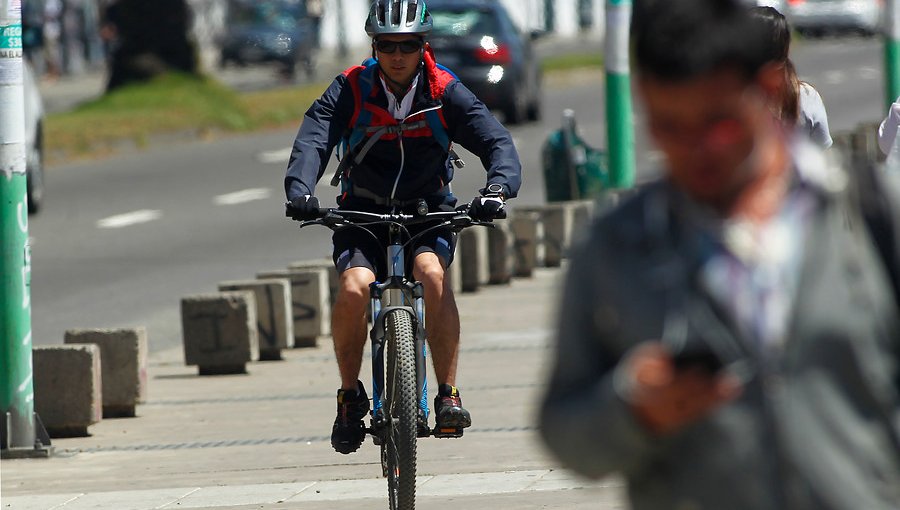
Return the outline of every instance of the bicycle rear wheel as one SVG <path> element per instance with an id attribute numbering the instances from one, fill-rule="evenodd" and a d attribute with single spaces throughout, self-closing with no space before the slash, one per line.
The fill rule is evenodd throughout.
<path id="1" fill-rule="evenodd" d="M 381 446 L 382 463 L 387 474 L 390 505 L 391 510 L 415 510 L 416 447 L 417 433 L 416 419 L 417 413 L 416 362 L 414 331 L 410 314 L 402 310 L 394 310 L 385 317 L 387 354 L 387 372 L 385 382 L 384 410 L 387 415 L 387 431 L 385 439 Z"/>

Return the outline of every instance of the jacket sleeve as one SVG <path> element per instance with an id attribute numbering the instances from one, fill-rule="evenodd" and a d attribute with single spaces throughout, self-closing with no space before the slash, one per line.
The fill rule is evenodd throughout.
<path id="1" fill-rule="evenodd" d="M 445 116 L 448 126 L 448 133 L 452 141 L 457 143 L 479 157 L 487 173 L 487 184 L 500 184 L 506 188 L 506 197 L 511 198 L 516 196 L 521 185 L 521 163 L 511 135 L 507 129 L 501 125 L 481 101 L 459 81 L 453 81 L 447 87 L 444 94 Z"/>
<path id="2" fill-rule="evenodd" d="M 622 397 L 616 374 L 620 357 L 610 345 L 617 328 L 617 311 L 611 301 L 604 298 L 602 268 L 596 263 L 598 243 L 595 238 L 590 245 L 581 246 L 573 256 L 564 284 L 556 337 L 555 360 L 551 367 L 549 380 L 540 410 L 539 423 L 541 436 L 546 445 L 564 466 L 584 476 L 599 477 L 616 472 L 628 474 L 645 469 L 658 447 L 657 442 L 635 418 L 630 407 Z"/>
<path id="3" fill-rule="evenodd" d="M 354 102 L 352 91 L 345 76 L 339 75 L 320 98 L 313 102 L 307 111 L 293 145 L 284 182 L 285 193 L 288 201 L 298 196 L 314 194 L 316 184 L 323 175 L 333 150 L 343 136 L 353 112 Z"/>

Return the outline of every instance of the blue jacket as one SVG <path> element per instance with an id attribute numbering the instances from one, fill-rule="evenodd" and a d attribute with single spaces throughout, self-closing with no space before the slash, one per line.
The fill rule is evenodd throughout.
<path id="1" fill-rule="evenodd" d="M 495 118 L 479 99 L 451 74 L 437 68 L 429 49 L 418 83 L 411 114 L 439 106 L 448 138 L 479 157 L 487 171 L 487 184 L 499 184 L 505 187 L 507 198 L 515 197 L 521 184 L 521 164 L 510 134 Z M 381 197 L 390 197 L 398 172 L 402 171 L 394 200 L 409 200 L 447 194 L 446 186 L 453 177 L 453 168 L 446 150 L 432 134 L 430 127 L 402 133 L 402 150 L 396 134 L 385 135 L 375 143 L 360 164 L 350 168 L 349 179 L 353 185 Z M 337 77 L 323 95 L 309 107 L 294 143 L 285 178 L 285 191 L 289 201 L 298 196 L 314 194 L 315 186 L 324 173 L 332 151 L 350 132 L 358 115 L 354 90 L 359 94 L 358 80 L 364 66 L 349 69 Z M 395 122 L 387 110 L 387 97 L 376 75 L 369 97 L 365 98 L 363 107 L 373 112 L 371 125 Z M 345 186 L 344 192 L 353 195 L 353 188 Z"/>

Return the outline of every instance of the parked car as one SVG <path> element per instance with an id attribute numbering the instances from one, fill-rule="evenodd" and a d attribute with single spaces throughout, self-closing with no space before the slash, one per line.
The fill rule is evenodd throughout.
<path id="1" fill-rule="evenodd" d="M 821 34 L 826 32 L 859 31 L 866 35 L 874 35 L 880 32 L 884 7 L 884 0 L 788 0 L 784 14 L 795 29 L 803 33 L 814 34 Z"/>
<path id="2" fill-rule="evenodd" d="M 221 42 L 220 57 L 220 66 L 224 67 L 231 63 L 242 65 L 264 63 L 275 63 L 281 66 L 283 73 L 290 77 L 295 76 L 297 65 L 302 65 L 309 76 L 313 75 L 315 67 L 315 37 L 313 25 L 306 17 L 303 5 L 295 1 L 281 0 L 235 0 L 229 3 L 226 26 L 226 32 Z"/>
<path id="3" fill-rule="evenodd" d="M 44 153 L 44 139 L 43 135 L 44 117 L 44 108 L 38 85 L 30 65 L 24 60 L 24 75 L 23 79 L 24 95 L 26 166 L 26 177 L 28 212 L 33 214 L 39 211 L 43 204 L 44 198 L 44 173 L 43 169 Z"/>
<path id="4" fill-rule="evenodd" d="M 540 36 L 540 32 L 523 33 L 514 23 L 501 3 L 494 0 L 430 0 L 427 5 L 434 21 L 434 27 L 429 38 L 438 62 L 446 66 L 491 109 L 497 109 L 503 112 L 506 122 L 513 124 L 529 120 L 538 120 L 541 114 L 542 88 L 542 79 L 540 63 L 534 52 L 533 41 Z"/>

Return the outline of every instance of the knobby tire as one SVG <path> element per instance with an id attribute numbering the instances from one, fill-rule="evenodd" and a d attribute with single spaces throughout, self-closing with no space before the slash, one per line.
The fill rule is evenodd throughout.
<path id="1" fill-rule="evenodd" d="M 382 456 L 387 467 L 388 487 L 391 510 L 415 510 L 416 455 L 417 423 L 416 358 L 414 330 L 410 314 L 402 310 L 396 310 L 386 315 L 387 375 L 386 373 L 384 408 L 390 416 L 386 440 L 382 446 Z"/>

